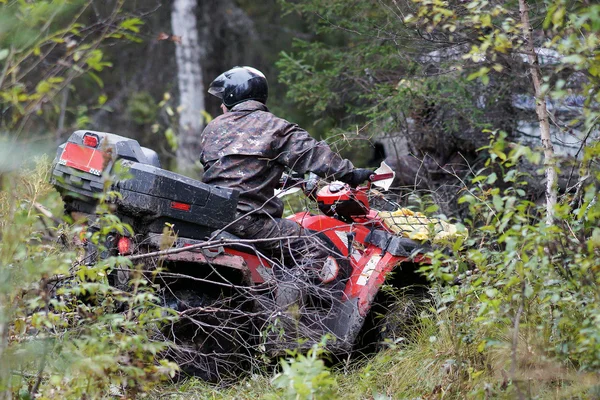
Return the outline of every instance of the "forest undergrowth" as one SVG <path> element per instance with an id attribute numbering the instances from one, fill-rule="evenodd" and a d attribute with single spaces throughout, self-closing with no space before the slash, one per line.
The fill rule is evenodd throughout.
<path id="1" fill-rule="evenodd" d="M 135 270 L 136 266 L 123 257 L 110 257 L 90 267 L 80 263 L 74 233 L 81 236 L 81 226 L 63 217 L 60 197 L 48 183 L 48 161 L 40 162 L 34 170 L 6 176 L 1 197 L 1 232 L 0 259 L 2 263 L 2 364 L 3 390 L 17 398 L 253 398 L 327 399 L 340 398 L 597 398 L 600 394 L 600 311 L 599 290 L 600 206 L 596 200 L 600 174 L 592 168 L 584 174 L 591 178 L 557 207 L 556 224 L 548 225 L 538 217 L 544 213 L 527 198 L 526 182 L 516 168 L 522 156 L 539 163 L 539 156 L 527 148 L 507 144 L 500 134 L 487 149 L 494 158 L 499 156 L 504 178 L 500 182 L 491 167 L 482 169 L 465 189 L 461 202 L 469 206 L 469 238 L 455 241 L 430 254 L 433 263 L 421 269 L 431 282 L 431 297 L 420 305 L 419 322 L 380 352 L 333 363 L 320 345 L 305 354 L 290 352 L 289 356 L 227 386 L 209 385 L 195 378 L 181 378 L 173 383 L 177 367 L 160 356 L 168 344 L 154 340 L 157 327 L 175 317 L 158 304 L 152 284 L 134 273 L 131 291 L 123 292 L 109 285 L 109 272 L 125 265 Z M 130 229 L 115 218 L 107 206 L 98 235 L 82 234 L 98 244 L 110 231 Z M 596 160 L 600 146 L 587 148 L 586 160 Z"/>
<path id="2" fill-rule="evenodd" d="M 443 174 L 443 186 L 430 186 L 430 195 L 448 185 L 457 188 L 457 205 L 470 237 L 457 239 L 429 254 L 433 263 L 420 269 L 432 286 L 429 301 L 420 304 L 418 323 L 379 352 L 332 363 L 321 344 L 304 354 L 295 352 L 227 386 L 209 385 L 195 378 L 177 378 L 178 367 L 163 356 L 168 346 L 156 333 L 177 316 L 159 303 L 154 281 L 141 273 L 143 267 L 124 257 L 105 257 L 94 263 L 84 261 L 81 243 L 88 240 L 101 248 L 111 233 L 131 230 L 111 213 L 110 177 L 100 200 L 98 229 L 92 232 L 63 212 L 63 202 L 49 182 L 50 161 L 41 159 L 34 168 L 22 169 L 40 140 L 52 141 L 51 148 L 74 129 L 95 129 L 93 115 L 113 115 L 110 84 L 120 86 L 125 79 L 110 71 L 127 45 L 146 42 L 155 49 L 157 32 L 144 31 L 145 20 L 152 12 L 135 8 L 140 2 L 56 1 L 0 1 L 0 106 L 0 375 L 0 399 L 218 398 L 361 399 L 563 398 L 600 399 L 600 179 L 598 134 L 600 73 L 600 6 L 590 1 L 494 2 L 483 0 L 464 2 L 414 0 L 395 10 L 383 2 L 357 2 L 355 8 L 340 0 L 289 2 L 285 12 L 308 18 L 312 41 L 298 40 L 277 65 L 287 94 L 322 122 L 335 117 L 344 122 L 329 134 L 371 141 L 373 132 L 390 136 L 403 131 L 408 139 L 432 137 L 422 143 L 425 154 L 455 143 L 468 168 L 452 183 L 442 161 L 433 170 Z M 572 116 L 549 113 L 560 133 L 582 132 L 574 159 L 549 156 L 544 160 L 534 146 L 552 147 L 549 140 L 524 146 L 516 137 L 516 111 L 536 123 L 543 119 L 530 108 L 516 108 L 514 98 L 540 104 L 576 100 Z M 176 147 L 177 108 L 167 101 L 133 94 L 127 117 L 152 127 L 154 145 Z M 567 180 L 547 187 L 548 205 L 541 206 L 532 186 L 544 186 L 551 171 Z M 128 291 L 110 285 L 111 272 L 127 269 L 130 277 Z M 401 40 L 388 40 L 385 46 L 372 29 L 383 25 Z M 532 96 L 530 74 L 539 68 L 543 78 Z M 538 54 L 555 55 L 545 62 L 524 61 Z M 476 151 L 486 140 L 487 129 L 496 129 L 489 145 Z M 429 70 L 434 54 L 446 56 Z M 174 47 L 178 37 L 162 32 L 157 37 L 170 37 Z M 464 132 L 477 139 L 467 146 Z M 534 29 L 525 30 L 530 13 Z M 464 159 L 465 146 L 473 158 Z"/>

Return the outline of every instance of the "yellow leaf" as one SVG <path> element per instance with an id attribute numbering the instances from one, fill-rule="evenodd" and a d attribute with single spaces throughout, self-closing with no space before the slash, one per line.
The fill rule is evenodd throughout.
<path id="1" fill-rule="evenodd" d="M 484 350 L 486 346 L 486 342 L 485 341 L 481 341 L 483 342 L 480 342 L 477 348 L 477 351 L 480 353 L 482 353 Z"/>
<path id="2" fill-rule="evenodd" d="M 480 20 L 483 27 L 490 27 L 492 26 L 491 17 L 489 14 L 485 14 L 481 16 Z"/>
<path id="3" fill-rule="evenodd" d="M 481 375 L 484 371 L 482 370 L 478 371 L 476 371 L 471 374 L 471 378 L 474 379 Z"/>
<path id="4" fill-rule="evenodd" d="M 207 124 L 211 122 L 213 118 L 206 110 L 201 110 L 201 114 L 204 120 L 204 123 Z"/>

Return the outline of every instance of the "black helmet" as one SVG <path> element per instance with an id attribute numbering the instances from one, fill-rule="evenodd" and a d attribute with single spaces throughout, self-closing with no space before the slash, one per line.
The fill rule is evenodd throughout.
<path id="1" fill-rule="evenodd" d="M 246 66 L 244 67 L 235 67 L 219 75 L 210 85 L 208 91 L 211 94 L 221 99 L 224 105 L 228 108 L 247 100 L 255 100 L 265 104 L 268 97 L 268 86 L 266 78 L 263 73 L 256 69 Z"/>

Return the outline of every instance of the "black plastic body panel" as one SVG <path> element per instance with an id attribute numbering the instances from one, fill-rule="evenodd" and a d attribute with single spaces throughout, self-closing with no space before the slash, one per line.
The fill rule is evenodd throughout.
<path id="1" fill-rule="evenodd" d="M 380 248 L 385 252 L 388 252 L 394 256 L 409 257 L 416 251 L 419 253 L 424 253 L 430 251 L 429 247 L 407 238 L 394 235 L 382 230 L 375 230 L 371 231 L 365 240 L 366 243 L 370 243 Z"/>
<path id="2" fill-rule="evenodd" d="M 358 297 L 338 303 L 334 306 L 334 310 L 330 313 L 330 317 L 326 319 L 325 324 L 327 328 L 330 332 L 334 333 L 337 338 L 336 346 L 341 350 L 350 352 L 365 321 L 365 317 L 361 316 L 359 312 Z"/>
<path id="3" fill-rule="evenodd" d="M 197 239 L 201 239 L 209 235 L 212 231 L 223 227 L 234 219 L 237 206 L 238 192 L 230 189 L 209 185 L 178 174 L 148 165 L 126 161 L 122 164 L 128 168 L 128 173 L 133 177 L 127 180 L 118 182 L 113 186 L 123 197 L 117 201 L 119 213 L 135 217 L 140 228 L 144 231 L 156 233 L 162 232 L 166 223 L 172 224 L 174 229 L 180 236 Z M 172 208 L 172 202 L 184 203 L 190 206 L 189 211 Z"/>
<path id="4" fill-rule="evenodd" d="M 88 132 L 97 135 L 101 141 L 98 148 L 110 154 L 114 160 L 120 161 L 131 178 L 113 183 L 112 189 L 120 193 L 122 197 L 115 201 L 117 207 L 116 212 L 122 219 L 132 224 L 137 234 L 154 233 L 162 233 L 167 223 L 173 226 L 174 231 L 180 236 L 195 239 L 203 239 L 217 229 L 222 228 L 233 220 L 236 213 L 238 194 L 235 190 L 210 185 L 160 168 L 156 154 L 151 150 L 140 147 L 137 141 L 113 134 L 90 131 L 77 131 L 71 135 L 68 142 L 83 145 L 83 136 Z M 105 178 L 60 164 L 59 160 L 65 145 L 61 145 L 58 149 L 52 172 L 51 182 L 61 194 L 66 206 L 66 211 L 77 211 L 94 214 L 97 202 L 97 195 L 103 191 Z M 114 161 L 110 161 L 105 169 L 111 169 Z M 174 203 L 182 203 L 177 207 Z"/>
<path id="5" fill-rule="evenodd" d="M 58 147 L 52 170 L 51 182 L 61 194 L 67 206 L 67 211 L 78 211 L 88 213 L 93 213 L 96 206 L 95 196 L 103 191 L 104 182 L 102 177 L 71 168 L 58 163 L 66 144 Z M 87 130 L 80 130 L 75 132 L 69 137 L 68 142 L 80 145 L 84 144 L 83 137 L 89 133 L 95 135 L 100 139 L 98 149 L 109 149 L 113 158 L 129 160 L 160 167 L 160 162 L 155 151 L 143 147 L 135 140 L 114 134 Z M 108 169 L 112 166 L 109 162 Z"/>
<path id="6" fill-rule="evenodd" d="M 368 211 L 363 204 L 359 201 L 355 199 L 350 199 L 344 200 L 337 201 L 333 204 L 325 204 L 321 202 L 318 203 L 318 206 L 321 212 L 322 212 L 326 215 L 331 216 L 338 215 L 345 218 L 350 219 L 351 216 L 356 216 L 365 215 Z"/>
<path id="7" fill-rule="evenodd" d="M 152 166 L 128 161 L 125 161 L 121 164 L 127 169 L 127 173 L 132 176 L 130 179 L 118 182 L 114 185 L 116 190 L 143 193 L 152 196 L 167 198 L 173 201 L 202 206 L 206 204 L 212 188 L 214 187 L 176 173 Z"/>

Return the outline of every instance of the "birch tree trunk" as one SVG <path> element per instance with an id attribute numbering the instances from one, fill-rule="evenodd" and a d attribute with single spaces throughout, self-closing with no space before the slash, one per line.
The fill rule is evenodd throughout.
<path id="1" fill-rule="evenodd" d="M 550 134 L 549 116 L 546 106 L 546 101 L 545 96 L 541 89 L 541 72 L 538 57 L 534 47 L 532 29 L 529 19 L 529 8 L 526 0 L 519 0 L 519 8 L 523 32 L 528 58 L 536 102 L 536 112 L 539 120 L 542 145 L 544 150 L 544 158 L 546 182 L 546 207 L 547 211 L 546 222 L 549 226 L 553 223 L 554 207 L 557 202 L 557 176 L 554 155 L 554 150 Z"/>
<path id="2" fill-rule="evenodd" d="M 199 41 L 195 10 L 197 0 L 174 0 L 171 17 L 173 35 L 181 37 L 181 42 L 176 45 L 176 56 L 178 83 L 180 98 L 180 105 L 178 147 L 176 152 L 177 162 L 177 170 L 182 173 L 192 174 L 196 171 L 195 165 L 199 157 L 198 148 L 199 138 L 203 128 L 203 118 L 201 112 L 205 109 L 204 98 L 204 89 L 202 77 L 201 59 L 204 53 Z"/>

